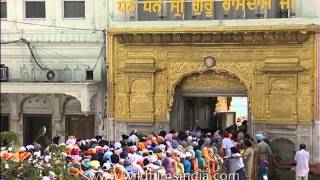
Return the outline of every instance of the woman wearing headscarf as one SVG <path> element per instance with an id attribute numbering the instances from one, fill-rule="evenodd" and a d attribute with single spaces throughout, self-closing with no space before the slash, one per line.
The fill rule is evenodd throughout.
<path id="1" fill-rule="evenodd" d="M 243 156 L 245 167 L 245 179 L 248 180 L 252 180 L 252 172 L 254 160 L 254 151 L 252 147 L 252 143 L 248 140 L 245 140 L 244 142 L 245 146 L 244 155 L 243 153 L 244 158 Z"/>
<path id="2" fill-rule="evenodd" d="M 199 178 L 203 177 L 202 173 L 205 172 L 206 168 L 206 166 L 204 158 L 203 159 L 202 154 L 200 150 L 196 150 L 195 155 L 195 156 L 197 160 L 198 170 L 198 175 L 201 177 Z"/>
<path id="3" fill-rule="evenodd" d="M 211 141 L 210 138 L 206 138 L 203 145 L 202 151 L 205 161 L 205 162 L 207 166 L 207 171 L 208 175 L 212 177 L 213 180 L 215 176 L 214 175 L 216 172 L 216 163 L 217 163 L 213 155 L 213 150 L 210 146 Z"/>
<path id="4" fill-rule="evenodd" d="M 171 174 L 173 176 L 175 172 L 174 167 L 175 167 L 175 163 L 171 156 L 172 156 L 172 153 L 169 151 L 166 152 L 166 157 L 164 159 L 162 163 L 162 166 L 165 168 L 166 174 Z"/>

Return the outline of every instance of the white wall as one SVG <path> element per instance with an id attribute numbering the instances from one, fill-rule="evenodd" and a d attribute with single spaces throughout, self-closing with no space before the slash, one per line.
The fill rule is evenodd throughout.
<path id="1" fill-rule="evenodd" d="M 4 42 L 16 40 L 23 38 L 31 42 L 32 47 L 40 64 L 47 67 L 58 71 L 62 70 L 67 66 L 73 70 L 78 66 L 82 69 L 82 75 L 81 79 L 84 79 L 85 68 L 89 67 L 91 68 L 95 67 L 94 72 L 94 80 L 100 81 L 102 72 L 103 56 L 100 52 L 104 42 L 104 36 L 102 30 L 106 29 L 107 23 L 107 4 L 107 0 L 85 0 L 85 18 L 63 18 L 63 0 L 39 0 L 46 2 L 46 18 L 41 19 L 25 18 L 25 11 L 24 7 L 27 0 L 6 0 L 7 4 L 7 18 L 1 21 L 1 41 Z M 30 70 L 35 64 L 31 57 L 30 52 L 25 44 L 11 44 L 1 45 L 1 63 L 6 64 L 9 68 L 9 73 L 10 80 L 18 80 L 20 77 L 20 70 L 24 63 Z M 89 29 L 91 30 L 75 30 L 63 28 L 23 24 L 28 23 L 75 28 Z M 22 22 L 24 23 L 5 22 L 12 21 Z M 63 77 L 63 73 L 60 73 L 60 77 Z M 101 56 L 98 60 L 99 54 Z"/>
<path id="2" fill-rule="evenodd" d="M 31 23 L 59 26 L 63 26 L 80 28 L 97 29 L 105 29 L 106 25 L 106 9 L 106 0 L 85 0 L 85 18 L 63 18 L 63 0 L 39 0 L 46 2 L 46 19 L 39 19 L 25 18 L 24 2 L 28 0 L 7 0 L 7 20 L 20 21 Z M 11 31 L 11 32 L 15 30 L 19 32 L 20 30 L 26 31 L 30 30 L 45 31 L 49 30 L 51 31 L 55 31 L 55 28 L 37 26 L 22 24 L 18 24 L 6 22 L 1 21 L 1 31 L 4 32 Z"/>

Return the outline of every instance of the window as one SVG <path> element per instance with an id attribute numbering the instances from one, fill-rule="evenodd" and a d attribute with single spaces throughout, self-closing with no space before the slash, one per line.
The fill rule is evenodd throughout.
<path id="1" fill-rule="evenodd" d="M 85 1 L 64 1 L 64 18 L 85 18 Z"/>
<path id="2" fill-rule="evenodd" d="M 1 18 L 7 18 L 7 3 L 5 2 L 1 2 Z"/>
<path id="3" fill-rule="evenodd" d="M 24 17 L 29 18 L 44 18 L 46 17 L 45 2 L 46 1 L 27 1 L 25 2 L 26 16 Z"/>

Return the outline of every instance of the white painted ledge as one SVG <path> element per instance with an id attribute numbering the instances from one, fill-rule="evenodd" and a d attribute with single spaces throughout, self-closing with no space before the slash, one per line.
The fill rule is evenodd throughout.
<path id="1" fill-rule="evenodd" d="M 100 87 L 100 82 L 73 83 L 54 83 L 42 82 L 38 83 L 30 82 L 1 82 L 1 93 L 16 94 L 14 93 L 25 94 L 64 94 L 72 96 L 76 98 L 80 101 L 81 105 L 81 111 L 87 114 L 90 112 L 90 102 L 92 97 L 99 91 Z"/>

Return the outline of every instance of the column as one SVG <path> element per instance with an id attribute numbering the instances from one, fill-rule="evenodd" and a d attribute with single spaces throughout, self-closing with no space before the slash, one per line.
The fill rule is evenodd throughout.
<path id="1" fill-rule="evenodd" d="M 313 159 L 314 163 L 319 164 L 320 164 L 320 155 L 319 157 L 320 151 L 320 123 L 319 118 L 318 116 L 318 121 L 317 119 L 314 123 L 314 132 L 313 139 L 314 149 L 313 154 L 314 158 Z"/>
<path id="2" fill-rule="evenodd" d="M 65 138 L 64 136 L 65 136 L 63 132 L 65 131 L 65 122 L 61 114 L 60 108 L 61 96 L 63 96 L 59 94 L 55 94 L 54 96 L 53 94 L 53 106 L 52 123 L 52 137 L 56 136 L 60 136 L 60 142 L 64 142 Z"/>
<path id="3" fill-rule="evenodd" d="M 223 96 L 219 96 L 217 99 L 218 101 L 216 105 L 215 111 L 218 112 L 226 112 L 228 111 L 227 104 L 227 98 Z"/>
<path id="4" fill-rule="evenodd" d="M 23 144 L 23 118 L 24 117 L 20 116 L 19 108 L 20 110 L 20 103 L 17 94 L 12 94 L 8 95 L 10 111 L 10 116 L 9 125 L 10 131 L 13 131 L 17 133 L 19 140 L 20 143 Z"/>
<path id="5" fill-rule="evenodd" d="M 99 91 L 96 95 L 92 97 L 92 101 L 89 102 L 95 102 L 94 107 L 94 112 L 95 116 L 94 122 L 95 120 L 95 130 L 94 134 L 97 135 L 103 135 L 104 133 L 104 128 L 105 130 L 103 116 L 102 111 L 103 107 L 102 103 L 104 100 L 102 95 L 102 91 Z"/>
<path id="6" fill-rule="evenodd" d="M 317 95 L 317 111 L 316 118 L 314 124 L 314 131 L 313 139 L 314 149 L 313 153 L 314 159 L 314 163 L 320 164 L 320 155 L 319 157 L 320 151 L 320 97 L 319 92 L 320 94 L 320 27 L 318 27 L 317 32 L 317 54 L 317 66 L 318 64 L 317 73 L 318 73 L 317 80 L 317 87 L 316 91 Z M 319 21 L 319 16 L 318 19 Z"/>

